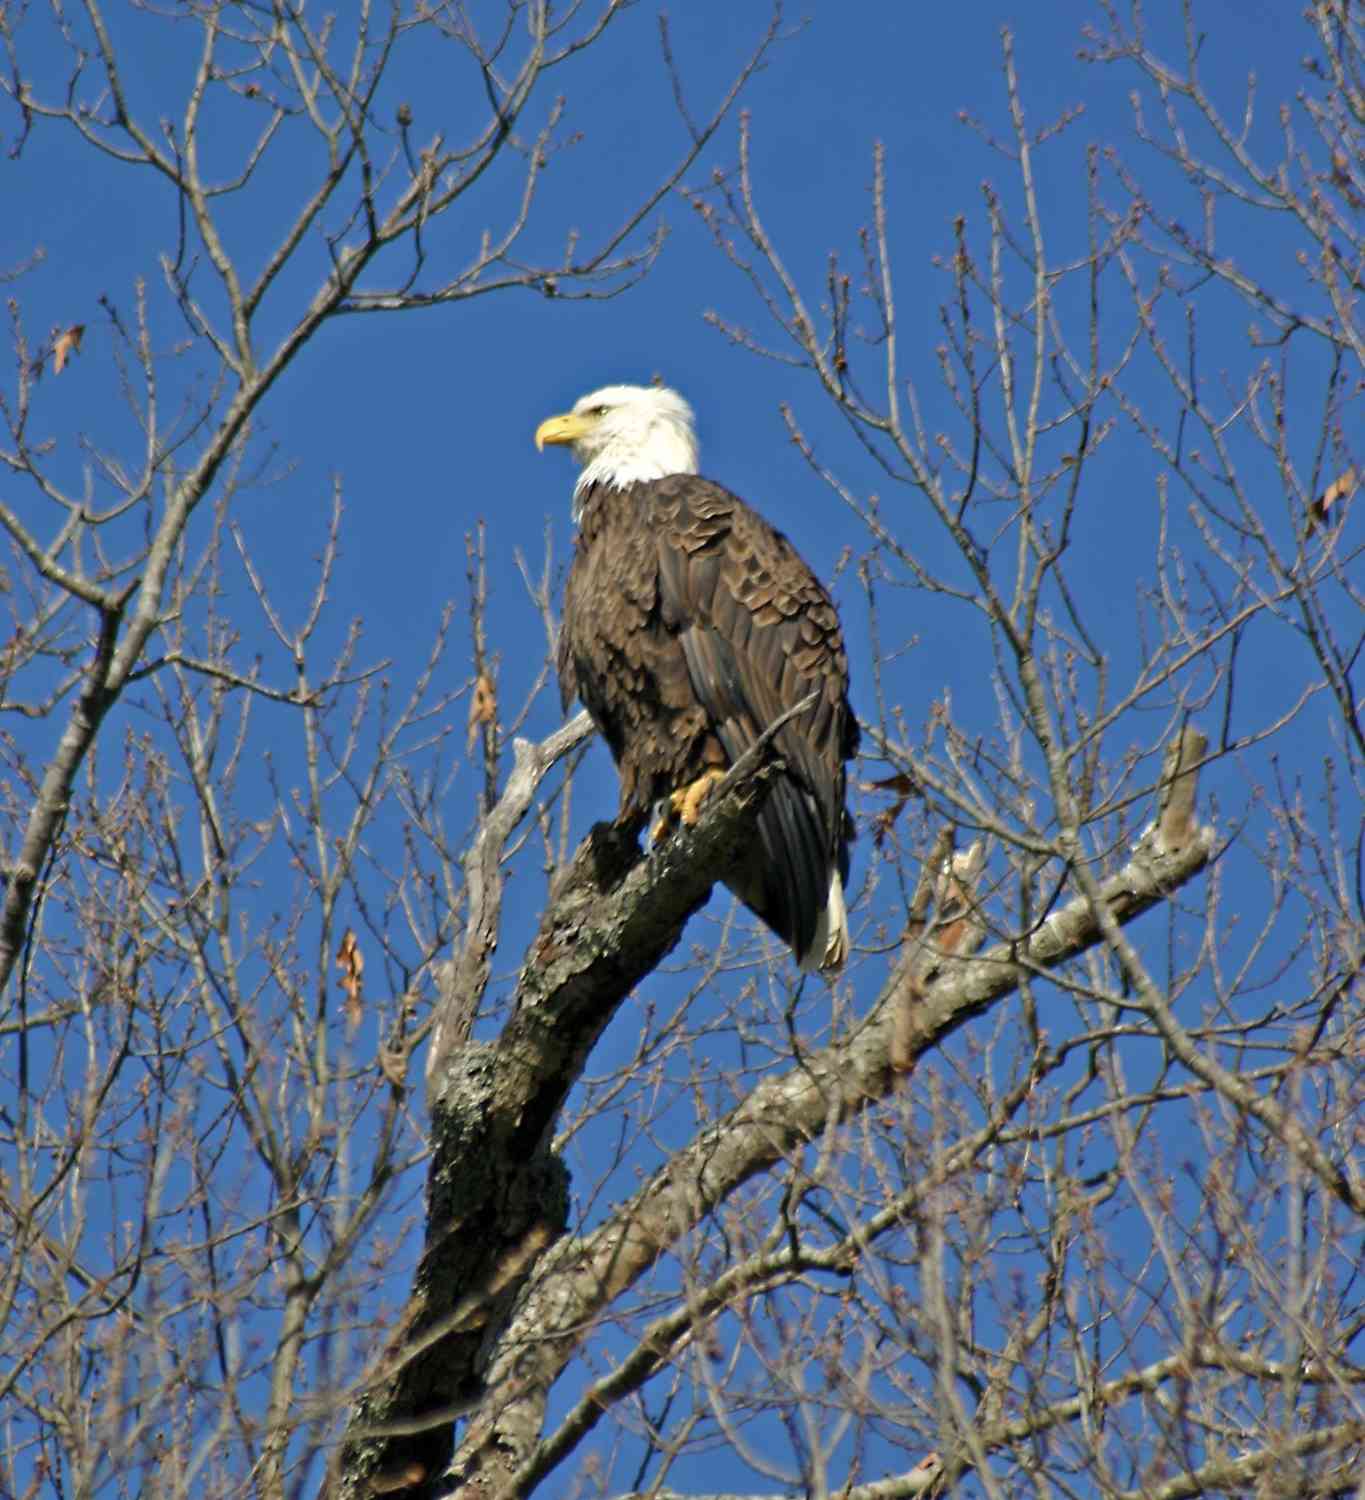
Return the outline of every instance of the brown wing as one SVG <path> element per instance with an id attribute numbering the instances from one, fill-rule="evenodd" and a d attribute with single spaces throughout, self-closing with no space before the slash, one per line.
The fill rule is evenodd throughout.
<path id="1" fill-rule="evenodd" d="M 661 622 L 680 644 L 691 685 L 730 761 L 736 760 L 771 722 L 815 690 L 816 704 L 780 731 L 775 742 L 788 770 L 769 798 L 758 823 L 761 852 L 731 885 L 800 954 L 808 948 L 827 898 L 831 871 L 846 875 L 851 826 L 845 810 L 845 760 L 857 750 L 857 724 L 847 700 L 847 661 L 837 615 L 828 595 L 787 539 L 741 501 L 716 485 L 686 475 L 652 484 Z"/>

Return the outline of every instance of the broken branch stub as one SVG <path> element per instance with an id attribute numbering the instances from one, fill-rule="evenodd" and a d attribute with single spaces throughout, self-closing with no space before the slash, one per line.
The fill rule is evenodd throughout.
<path id="1" fill-rule="evenodd" d="M 978 912 L 976 886 L 985 861 L 985 842 L 978 840 L 962 852 L 953 852 L 954 832 L 946 827 L 936 841 L 930 857 L 924 866 L 912 903 L 904 941 L 910 960 L 907 976 L 897 997 L 890 1053 L 892 1069 L 901 1073 L 912 1071 L 916 1055 L 913 1010 L 926 988 L 941 971 L 944 958 L 967 958 L 980 947 L 986 932 Z"/>
<path id="2" fill-rule="evenodd" d="M 1162 852 L 1174 852 L 1186 846 L 1196 829 L 1194 812 L 1198 772 L 1207 748 L 1207 738 L 1196 728 L 1187 724 L 1168 746 L 1162 768 L 1156 829 L 1157 848 Z"/>

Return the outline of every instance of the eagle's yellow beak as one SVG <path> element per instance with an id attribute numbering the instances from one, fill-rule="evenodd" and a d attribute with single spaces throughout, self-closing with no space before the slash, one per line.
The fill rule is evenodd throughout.
<path id="1" fill-rule="evenodd" d="M 540 452 L 548 444 L 572 444 L 584 435 L 591 425 L 591 420 L 584 415 L 571 412 L 552 416 L 543 421 L 536 430 L 534 437 L 536 447 Z"/>

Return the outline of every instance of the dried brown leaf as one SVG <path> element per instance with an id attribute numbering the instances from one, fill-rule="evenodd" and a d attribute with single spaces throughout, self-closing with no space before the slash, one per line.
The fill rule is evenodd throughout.
<path id="1" fill-rule="evenodd" d="M 61 373 L 70 359 L 80 351 L 81 343 L 86 326 L 77 324 L 54 334 L 52 349 L 52 366 L 54 375 Z"/>
<path id="2" fill-rule="evenodd" d="M 918 790 L 917 784 L 912 776 L 906 773 L 898 773 L 886 778 L 860 782 L 862 789 L 869 792 L 890 792 L 895 794 L 897 799 L 892 806 L 875 815 L 872 823 L 873 845 L 880 850 L 886 837 L 900 816 L 907 802 Z"/>
<path id="3" fill-rule="evenodd" d="M 494 722 L 497 710 L 496 688 L 491 676 L 485 672 L 479 674 L 475 681 L 470 703 L 468 719 L 467 754 L 472 754 L 478 739 L 479 730 L 482 725 Z"/>
<path id="4" fill-rule="evenodd" d="M 907 797 L 915 792 L 917 785 L 913 777 L 906 773 L 898 773 L 889 777 L 860 782 L 862 789 L 866 791 L 887 791 Z"/>
<path id="5" fill-rule="evenodd" d="M 1356 468 L 1353 466 L 1346 469 L 1332 481 L 1309 509 L 1309 526 L 1316 526 L 1325 522 L 1330 509 L 1339 502 L 1350 498 L 1359 486 L 1359 476 Z"/>
<path id="6" fill-rule="evenodd" d="M 364 967 L 364 958 L 354 931 L 348 928 L 344 933 L 336 955 L 336 965 L 342 972 L 340 983 L 346 997 L 344 1008 L 348 1027 L 352 1032 L 358 1026 L 363 1014 L 361 995 Z"/>

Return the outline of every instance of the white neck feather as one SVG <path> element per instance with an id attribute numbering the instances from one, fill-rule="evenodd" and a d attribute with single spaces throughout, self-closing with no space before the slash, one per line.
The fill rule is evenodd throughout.
<path id="1" fill-rule="evenodd" d="M 579 521 L 585 494 L 594 485 L 623 487 L 676 474 L 696 474 L 700 450 L 691 421 L 691 409 L 671 392 L 663 392 L 672 402 L 642 405 L 643 409 L 612 411 L 587 453 L 575 449 L 584 464 L 575 486 L 573 512 L 575 524 Z"/>

